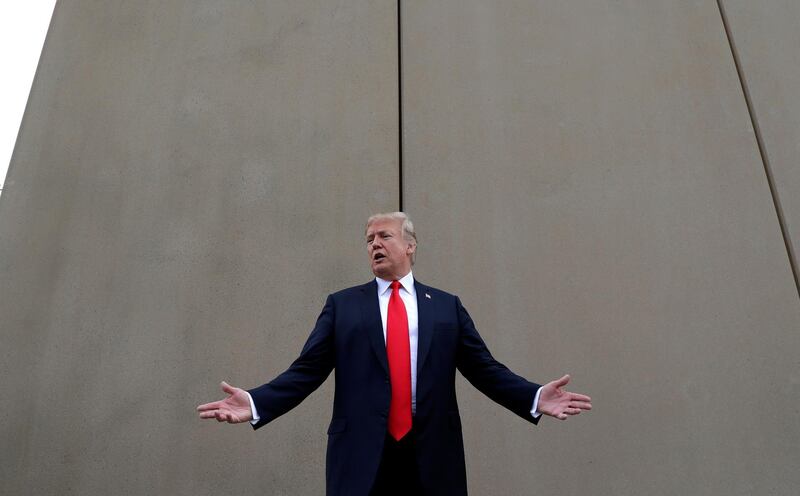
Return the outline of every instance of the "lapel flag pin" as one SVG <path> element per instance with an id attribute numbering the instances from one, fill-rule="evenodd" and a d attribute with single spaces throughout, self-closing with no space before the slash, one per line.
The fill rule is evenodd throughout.
<path id="1" fill-rule="evenodd" d="M 431 296 L 427 293 L 425 293 L 425 297 L 429 299 L 431 299 Z"/>

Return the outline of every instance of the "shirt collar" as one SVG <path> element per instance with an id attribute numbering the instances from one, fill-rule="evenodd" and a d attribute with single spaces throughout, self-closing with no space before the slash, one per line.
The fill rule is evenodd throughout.
<path id="1" fill-rule="evenodd" d="M 409 273 L 399 280 L 401 287 L 406 290 L 406 292 L 413 296 L 415 294 L 413 272 L 410 271 Z M 386 291 L 390 289 L 391 281 L 376 277 L 375 279 L 377 283 L 378 287 L 378 294 L 383 295 Z"/>

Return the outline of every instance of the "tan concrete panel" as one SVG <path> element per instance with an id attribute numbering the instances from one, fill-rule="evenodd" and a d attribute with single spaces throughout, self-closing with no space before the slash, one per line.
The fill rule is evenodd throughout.
<path id="1" fill-rule="evenodd" d="M 494 354 L 521 375 L 542 381 L 573 373 L 575 390 L 592 393 L 596 410 L 563 423 L 546 418 L 534 429 L 491 402 L 464 382 L 460 392 L 470 487 L 473 494 L 509 495 L 530 494 L 794 494 L 799 483 L 800 432 L 797 428 L 800 382 L 796 350 L 800 349 L 800 308 L 752 130 L 716 2 L 507 2 L 445 1 L 402 4 L 404 207 L 416 220 L 421 244 L 415 274 L 423 281 L 461 294 Z"/>
<path id="2" fill-rule="evenodd" d="M 727 1 L 723 3 L 757 120 L 777 190 L 778 196 L 795 257 L 800 243 L 800 99 L 797 94 L 800 84 L 800 2 L 770 0 L 763 2 Z"/>
<path id="3" fill-rule="evenodd" d="M 86 1 L 58 2 L 0 205 L 0 392 L 3 396 L 0 477 L 3 494 L 319 494 L 324 491 L 324 455 L 332 395 L 329 383 L 290 414 L 255 434 L 249 426 L 224 426 L 196 419 L 195 405 L 221 397 L 220 379 L 245 387 L 257 386 L 287 367 L 300 350 L 329 291 L 368 280 L 370 276 L 362 241 L 363 223 L 369 213 L 398 207 L 397 23 L 395 2 L 110 2 Z"/>

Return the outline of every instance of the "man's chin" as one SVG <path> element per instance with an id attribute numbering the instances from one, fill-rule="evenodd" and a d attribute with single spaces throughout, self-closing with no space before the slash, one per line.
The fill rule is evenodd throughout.
<path id="1" fill-rule="evenodd" d="M 390 280 L 386 278 L 390 277 L 390 272 L 384 264 L 378 263 L 371 266 L 372 271 L 375 276 L 385 280 Z"/>

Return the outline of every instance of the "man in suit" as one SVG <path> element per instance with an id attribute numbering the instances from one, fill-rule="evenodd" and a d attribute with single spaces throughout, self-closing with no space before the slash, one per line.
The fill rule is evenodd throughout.
<path id="1" fill-rule="evenodd" d="M 405 213 L 399 212 L 370 216 L 366 228 L 366 244 L 375 280 L 330 295 L 298 359 L 283 373 L 266 385 L 247 391 L 221 383 L 228 398 L 199 406 L 200 417 L 231 423 L 250 422 L 256 430 L 296 406 L 335 371 L 335 393 L 332 419 L 329 426 L 326 471 L 327 495 L 467 495 L 461 423 L 455 393 L 455 370 L 459 370 L 479 391 L 534 425 L 543 413 L 561 420 L 591 408 L 590 397 L 564 391 L 569 375 L 540 387 L 516 375 L 492 357 L 458 297 L 417 282 L 411 271 L 417 244 L 413 225 Z"/>

